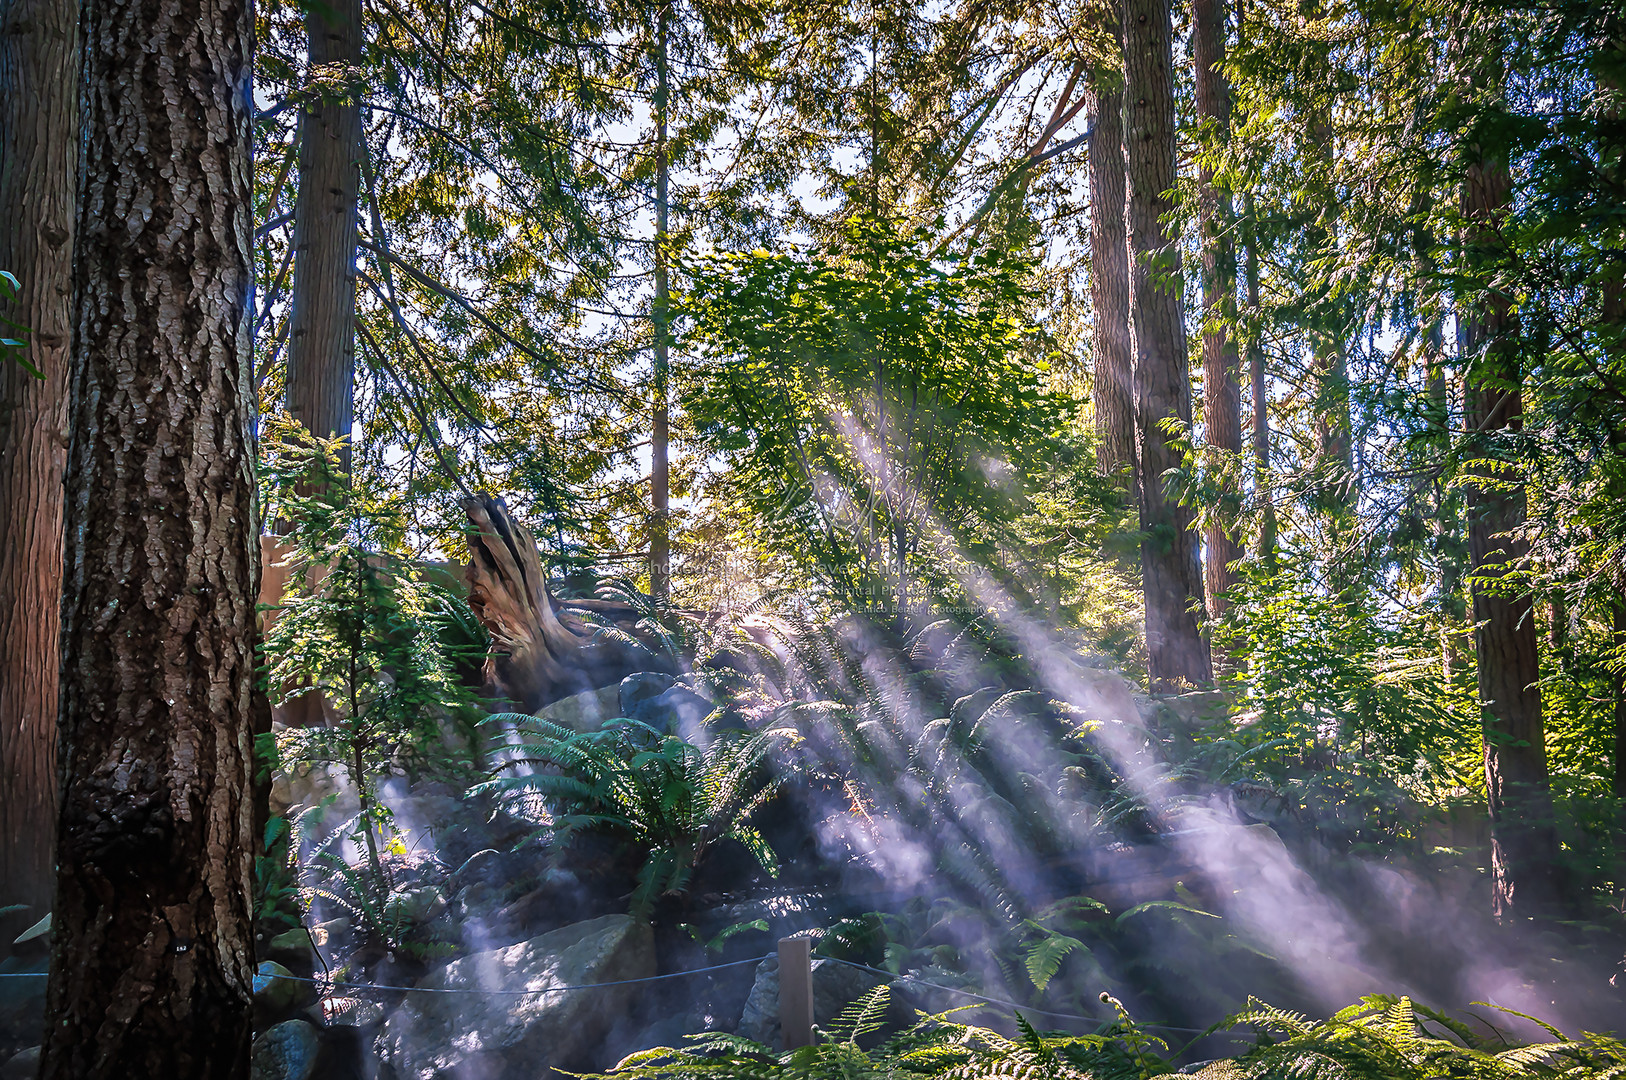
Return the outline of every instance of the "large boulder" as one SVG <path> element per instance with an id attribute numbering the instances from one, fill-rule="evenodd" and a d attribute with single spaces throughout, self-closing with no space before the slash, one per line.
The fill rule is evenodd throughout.
<path id="1" fill-rule="evenodd" d="M 650 977 L 657 971 L 652 933 L 648 924 L 622 914 L 574 924 L 506 948 L 469 955 L 424 978 L 407 998 L 387 1022 L 378 1046 L 401 1080 L 433 1080 L 444 1075 L 466 1080 L 527 1080 L 547 1074 L 548 1067 L 586 1069 L 612 1064 L 594 1060 L 593 1053 L 639 993 L 637 985 L 619 985 L 559 992 L 538 992 L 566 986 L 577 987 Z"/>
<path id="2" fill-rule="evenodd" d="M 618 685 L 585 691 L 554 702 L 539 710 L 536 715 L 540 718 L 552 721 L 579 733 L 597 731 L 607 721 L 621 716 L 619 699 L 620 689 Z"/>
<path id="3" fill-rule="evenodd" d="M 255 1038 L 251 1053 L 250 1080 L 309 1080 L 315 1069 L 320 1046 L 319 1031 L 311 1024 L 298 1018 L 275 1024 Z"/>
<path id="4" fill-rule="evenodd" d="M 617 689 L 617 703 L 620 716 L 635 718 L 644 703 L 657 697 L 672 687 L 676 681 L 674 676 L 660 672 L 636 672 L 623 679 Z"/>
<path id="5" fill-rule="evenodd" d="M 11 1056 L 0 1068 L 0 1080 L 34 1080 L 38 1076 L 42 1047 L 34 1046 L 22 1050 Z"/>
<path id="6" fill-rule="evenodd" d="M 319 999 L 313 981 L 297 976 L 284 965 L 267 959 L 259 964 L 253 977 L 252 986 L 253 1006 L 257 1027 L 265 1028 L 307 1008 Z"/>
<path id="7" fill-rule="evenodd" d="M 705 736 L 700 724 L 716 707 L 712 701 L 688 687 L 677 683 L 672 676 L 654 672 L 639 672 L 624 679 L 618 689 L 618 703 L 621 715 L 650 725 L 663 733 L 677 735 L 688 741 L 703 741 Z"/>

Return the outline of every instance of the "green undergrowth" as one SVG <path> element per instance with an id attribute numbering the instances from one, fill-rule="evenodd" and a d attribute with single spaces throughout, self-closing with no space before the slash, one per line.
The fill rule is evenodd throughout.
<path id="1" fill-rule="evenodd" d="M 1178 1073 L 1228 1080 L 1462 1080 L 1563 1077 L 1572 1080 L 1615 1080 L 1626 1075 L 1626 1043 L 1590 1032 L 1573 1039 L 1533 1017 L 1497 1010 L 1540 1027 L 1550 1037 L 1545 1042 L 1517 1043 L 1482 1016 L 1466 1022 L 1395 996 L 1373 995 L 1323 1021 L 1257 1003 L 1202 1034 L 1240 1036 L 1252 1045 L 1235 1057 L 1179 1066 L 1190 1048 L 1134 1021 L 1114 998 L 1101 997 L 1118 1015 L 1092 1034 L 1039 1032 L 1019 1012 L 1014 1035 L 954 1021 L 952 1013 L 924 1016 L 902 1032 L 884 1036 L 889 991 L 883 985 L 852 1004 L 809 1046 L 782 1052 L 738 1036 L 713 1033 L 690 1036 L 687 1046 L 654 1048 L 626 1058 L 607 1074 L 579 1074 L 598 1080 L 884 1080 L 895 1077 L 1010 1078 L 1014 1080 L 1137 1080 Z"/>

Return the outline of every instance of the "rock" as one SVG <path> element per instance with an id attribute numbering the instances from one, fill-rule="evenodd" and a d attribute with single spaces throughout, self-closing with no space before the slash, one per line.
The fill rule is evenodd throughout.
<path id="1" fill-rule="evenodd" d="M 384 918 L 387 923 L 398 923 L 410 925 L 422 925 L 431 921 L 446 911 L 447 904 L 440 890 L 432 886 L 424 885 L 399 891 L 391 895 L 384 905 Z"/>
<path id="2" fill-rule="evenodd" d="M 330 997 L 322 1002 L 323 1019 L 328 1026 L 366 1027 L 385 1020 L 385 1008 L 378 1003 L 357 997 Z"/>
<path id="3" fill-rule="evenodd" d="M 318 948 L 329 948 L 347 940 L 352 934 L 352 924 L 349 918 L 341 916 L 314 925 L 311 929 L 311 935 Z"/>
<path id="4" fill-rule="evenodd" d="M 317 1028 L 304 1020 L 294 1019 L 275 1024 L 255 1039 L 251 1051 L 250 1080 L 309 1080 L 313 1073 L 320 1048 L 320 1038 Z"/>
<path id="5" fill-rule="evenodd" d="M 313 935 L 302 925 L 275 935 L 256 948 L 256 959 L 264 961 L 272 961 L 280 964 L 296 976 L 311 977 L 316 969 L 316 955 L 313 945 Z"/>
<path id="6" fill-rule="evenodd" d="M 638 672 L 623 679 L 617 689 L 619 716 L 638 719 L 636 713 L 641 704 L 662 694 L 675 684 L 675 676 L 656 672 Z"/>
<path id="7" fill-rule="evenodd" d="M 0 1068 L 0 1080 L 33 1080 L 38 1076 L 41 1053 L 41 1046 L 34 1046 L 22 1050 L 10 1057 Z"/>
<path id="8" fill-rule="evenodd" d="M 295 1011 L 316 1000 L 315 987 L 311 983 L 299 980 L 286 966 L 267 959 L 258 965 L 253 981 L 253 1002 L 257 1015 L 275 1017 Z"/>
<path id="9" fill-rule="evenodd" d="M 636 985 L 620 985 L 558 993 L 513 994 L 411 993 L 387 1022 L 378 1045 L 401 1080 L 430 1080 L 443 1075 L 469 1076 L 492 1080 L 526 1080 L 547 1074 L 548 1068 L 589 1068 L 610 1065 L 590 1058 L 618 1017 L 626 1013 L 639 993 Z M 621 914 L 574 924 L 509 947 L 467 956 L 424 978 L 417 986 L 424 990 L 534 991 L 649 977 L 656 971 L 653 935 L 649 925 Z"/>
<path id="10" fill-rule="evenodd" d="M 617 685 L 593 690 L 585 691 L 552 703 L 535 713 L 540 718 L 550 720 L 578 732 L 596 731 L 608 720 L 624 715 L 620 710 L 620 689 Z M 661 676 L 670 682 L 670 676 Z"/>
<path id="11" fill-rule="evenodd" d="M 646 722 L 671 734 L 677 734 L 687 742 L 703 743 L 708 737 L 701 724 L 717 707 L 711 700 L 685 687 L 674 686 L 643 706 L 647 711 Z"/>
<path id="12" fill-rule="evenodd" d="M 816 1025 L 827 1026 L 851 1003 L 881 984 L 880 978 L 866 971 L 826 958 L 814 958 L 812 965 L 814 1017 Z M 782 1048 L 779 1012 L 778 957 L 768 957 L 758 966 L 756 978 L 745 1004 L 737 1034 L 778 1050 Z"/>

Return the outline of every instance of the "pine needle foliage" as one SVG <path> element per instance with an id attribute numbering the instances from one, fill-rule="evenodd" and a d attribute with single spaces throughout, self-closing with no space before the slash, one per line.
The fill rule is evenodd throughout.
<path id="1" fill-rule="evenodd" d="M 297 769 L 322 764 L 342 767 L 356 791 L 362 808 L 354 827 L 366 847 L 377 896 L 388 890 L 377 849 L 392 828 L 390 810 L 377 796 L 378 783 L 395 772 L 462 774 L 467 764 L 458 729 L 474 716 L 473 692 L 458 680 L 458 669 L 483 652 L 486 643 L 465 603 L 447 590 L 427 583 L 409 554 L 399 502 L 342 470 L 343 439 L 321 439 L 284 418 L 269 418 L 265 430 L 266 457 L 261 466 L 271 517 L 287 523 L 289 581 L 264 642 L 269 694 L 277 705 L 307 693 L 320 693 L 337 717 L 331 724 L 287 730 L 261 739 L 258 750 L 272 768 Z"/>

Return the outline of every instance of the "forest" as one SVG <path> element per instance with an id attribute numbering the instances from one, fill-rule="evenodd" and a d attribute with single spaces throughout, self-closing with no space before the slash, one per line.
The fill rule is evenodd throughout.
<path id="1" fill-rule="evenodd" d="M 1151 1080 L 1626 1078 L 1626 6 L 1605 0 L 505 0 L 0 0 L 0 1080 Z"/>

